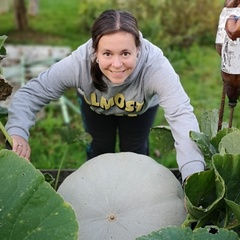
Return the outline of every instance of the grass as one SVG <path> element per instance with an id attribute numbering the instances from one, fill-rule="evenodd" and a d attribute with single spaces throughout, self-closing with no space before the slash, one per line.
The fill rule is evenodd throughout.
<path id="1" fill-rule="evenodd" d="M 78 19 L 79 1 L 75 0 L 58 0 L 56 4 L 55 1 L 39 0 L 40 8 L 40 12 L 37 16 L 29 18 L 30 30 L 23 32 L 15 31 L 12 13 L 7 13 L 0 15 L 0 22 L 5 23 L 0 25 L 0 35 L 8 35 L 7 43 L 16 44 L 42 44 L 60 46 L 70 46 L 73 50 L 90 37 L 80 34 L 82 26 Z M 215 50 L 214 39 L 212 39 L 213 44 L 209 46 L 204 46 L 194 45 L 189 49 L 175 50 L 171 51 L 163 49 L 176 71 L 180 76 L 184 88 L 190 98 L 196 114 L 197 118 L 200 119 L 202 110 L 219 109 L 222 89 L 222 81 L 220 75 L 220 59 Z M 63 168 L 77 168 L 86 160 L 85 149 L 85 145 L 81 142 L 76 142 L 69 145 L 61 139 L 61 133 L 65 126 L 59 105 L 50 105 L 44 108 L 45 113 L 45 117 L 39 120 L 31 130 L 30 144 L 32 149 L 31 162 L 38 168 L 57 168 L 61 163 L 62 156 L 67 148 L 69 153 L 63 163 Z M 150 134 L 150 146 L 151 156 L 158 161 L 168 167 L 176 167 L 175 154 L 174 152 L 168 156 L 159 156 L 158 151 L 158 143 L 154 134 Z M 81 121 L 81 116 L 70 110 L 71 118 L 71 127 L 77 131 L 83 131 Z M 154 122 L 154 126 L 166 124 L 162 109 L 159 109 L 157 117 Z M 69 90 L 65 95 L 78 107 L 75 90 Z M 239 127 L 240 125 L 239 120 L 240 116 L 239 105 L 236 106 L 234 116 L 234 126 Z M 226 102 L 224 121 L 228 121 L 229 110 Z"/>
<path id="2" fill-rule="evenodd" d="M 0 17 L 2 23 L 0 27 L 0 35 L 4 34 L 8 36 L 8 42 L 14 43 L 35 44 L 64 45 L 70 46 L 73 50 L 86 40 L 90 36 L 82 36 L 80 33 L 81 27 L 82 27 L 79 21 L 79 1 L 75 0 L 68 1 L 64 0 L 52 1 L 42 0 L 44 1 L 39 1 L 39 8 L 40 10 L 38 16 L 29 16 L 29 30 L 24 32 L 15 30 L 14 17 L 12 11 L 8 13 L 1 14 Z"/>

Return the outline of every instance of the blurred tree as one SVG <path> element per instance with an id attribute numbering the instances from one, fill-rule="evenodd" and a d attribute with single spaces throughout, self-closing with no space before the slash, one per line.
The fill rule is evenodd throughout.
<path id="1" fill-rule="evenodd" d="M 219 14 L 222 8 L 222 3 L 218 0 L 214 0 L 210 1 L 206 0 L 197 0 L 193 1 L 189 0 L 182 1 L 168 0 L 161 6 L 160 22 L 164 34 L 162 37 L 166 36 L 168 42 L 173 45 L 177 46 L 186 47 L 191 46 L 193 42 L 206 42 L 206 39 L 209 38 L 209 33 L 215 37 L 216 31 L 216 27 L 218 23 Z M 211 37 L 212 41 L 214 39 Z"/>
<path id="2" fill-rule="evenodd" d="M 14 6 L 13 4 L 15 20 L 16 28 L 19 30 L 25 30 L 29 27 L 28 26 L 27 11 L 26 10 L 25 1 L 23 0 L 14 0 Z"/>
<path id="3" fill-rule="evenodd" d="M 110 8 L 119 9 L 124 9 L 130 11 L 137 18 L 139 27 L 144 36 L 154 43 L 162 47 L 163 49 L 176 47 L 185 48 L 190 47 L 193 43 L 212 44 L 215 40 L 216 31 L 218 20 L 223 4 L 224 0 L 186 0 L 182 1 L 170 0 L 133 0 L 129 1 L 125 0 L 100 0 L 96 1 L 92 0 L 81 0 L 80 2 L 79 19 L 81 26 L 82 35 L 89 34 L 92 23 L 102 11 Z"/>

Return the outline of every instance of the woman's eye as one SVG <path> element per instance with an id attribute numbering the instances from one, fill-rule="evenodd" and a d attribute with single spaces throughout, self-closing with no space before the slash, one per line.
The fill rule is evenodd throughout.
<path id="1" fill-rule="evenodd" d="M 106 56 L 110 56 L 112 54 L 108 52 L 107 52 L 102 55 Z"/>
<path id="2" fill-rule="evenodd" d="M 123 52 L 123 56 L 127 56 L 131 54 L 128 52 Z"/>

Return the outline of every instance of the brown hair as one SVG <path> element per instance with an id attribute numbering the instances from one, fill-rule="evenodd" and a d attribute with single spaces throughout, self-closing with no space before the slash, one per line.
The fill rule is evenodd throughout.
<path id="1" fill-rule="evenodd" d="M 138 25 L 136 20 L 134 16 L 127 11 L 115 10 L 106 10 L 97 18 L 92 27 L 91 33 L 92 35 L 92 45 L 95 54 L 97 50 L 100 38 L 104 35 L 115 33 L 120 31 L 124 31 L 130 33 L 134 36 L 135 40 L 136 47 L 140 47 L 140 41 Z M 102 73 L 97 62 L 95 57 L 92 62 L 90 71 L 94 86 L 100 91 L 106 91 L 107 87 L 106 83 L 102 79 Z"/>

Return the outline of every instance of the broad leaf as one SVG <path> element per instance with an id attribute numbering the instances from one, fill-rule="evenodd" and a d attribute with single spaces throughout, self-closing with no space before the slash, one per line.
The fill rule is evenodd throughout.
<path id="1" fill-rule="evenodd" d="M 186 201 L 186 205 L 189 214 L 183 225 L 184 226 L 189 226 L 193 223 L 195 223 L 196 228 L 204 226 L 207 224 L 213 224 L 223 228 L 231 229 L 240 234 L 240 196 L 239 192 L 240 174 L 240 155 L 224 154 L 223 156 L 219 154 L 215 154 L 212 158 L 212 169 L 207 171 L 192 175 L 187 181 L 185 187 Z"/>
<path id="2" fill-rule="evenodd" d="M 225 228 L 231 229 L 234 230 L 240 237 L 240 205 L 235 203 L 236 202 L 232 201 L 225 199 L 227 206 L 227 219 Z"/>
<path id="3" fill-rule="evenodd" d="M 151 132 L 156 135 L 156 140 L 158 143 L 159 148 L 162 155 L 166 155 L 174 151 L 174 139 L 172 135 L 171 130 L 169 126 L 156 126 L 151 129 Z"/>
<path id="4" fill-rule="evenodd" d="M 236 155 L 226 154 L 222 157 L 219 153 L 213 157 L 213 163 L 216 170 L 221 176 L 223 179 L 225 183 L 226 189 L 226 193 L 225 197 L 230 200 L 232 200 L 239 204 L 240 204 L 240 196 L 239 192 L 240 184 L 240 154 Z"/>
<path id="5" fill-rule="evenodd" d="M 163 228 L 158 231 L 153 232 L 146 236 L 142 236 L 137 238 L 136 240 L 161 240 L 159 239 L 170 240 L 174 239 L 183 240 L 187 240 L 191 239 L 192 234 L 192 230 L 188 227 L 187 228 L 183 227 L 178 227 L 175 226 L 171 227 Z"/>
<path id="6" fill-rule="evenodd" d="M 222 152 L 221 149 L 224 149 L 224 153 L 225 152 L 229 154 L 240 154 L 240 131 L 235 131 L 228 134 L 222 138 L 219 144 L 219 152 Z"/>
<path id="7" fill-rule="evenodd" d="M 221 130 L 220 130 L 215 137 L 212 138 L 210 142 L 211 142 L 211 144 L 215 147 L 213 148 L 218 149 L 219 144 L 224 136 L 225 136 L 230 133 L 235 131 L 239 131 L 238 129 L 234 128 L 225 128 Z"/>
<path id="8" fill-rule="evenodd" d="M 216 136 L 218 129 L 218 125 L 219 111 L 216 109 L 212 109 L 214 110 L 203 110 L 201 114 L 200 124 L 201 126 L 201 131 L 211 138 L 214 138 L 212 137 Z"/>
<path id="9" fill-rule="evenodd" d="M 199 228 L 193 231 L 188 227 L 186 228 L 182 227 L 178 227 L 172 226 L 174 227 L 163 228 L 158 231 L 150 233 L 149 235 L 140 237 L 135 240 L 174 240 L 172 239 L 181 240 L 208 240 L 212 239 L 217 240 L 239 240 L 238 236 L 235 232 L 226 230 L 227 229 L 221 229 L 215 226 L 208 226 L 204 228 Z"/>
<path id="10" fill-rule="evenodd" d="M 232 231 L 229 231 L 226 229 L 219 228 L 215 226 L 208 226 L 204 228 L 199 228 L 193 231 L 193 235 L 192 240 L 206 240 L 210 239 L 219 240 L 235 240 L 239 239 L 238 234 Z"/>
<path id="11" fill-rule="evenodd" d="M 222 156 L 218 154 L 213 157 L 213 163 L 216 170 L 220 174 L 224 181 L 226 186 L 225 201 L 227 205 L 226 212 L 225 227 L 231 228 L 232 226 L 238 227 L 238 231 L 240 232 L 240 194 L 239 190 L 240 178 L 240 154 L 236 155 L 226 154 Z"/>
<path id="12" fill-rule="evenodd" d="M 212 156 L 217 153 L 217 152 L 213 145 L 211 144 L 210 139 L 207 135 L 201 132 L 190 131 L 190 138 L 197 143 L 197 144 L 205 158 L 205 160 L 209 162 L 210 161 Z"/>
<path id="13" fill-rule="evenodd" d="M 221 177 L 212 169 L 210 170 L 194 174 L 187 180 L 185 185 L 186 205 L 189 215 L 184 224 L 186 226 L 191 222 L 197 222 L 197 226 L 203 226 L 210 222 L 214 224 L 218 222 L 219 216 L 220 211 L 222 204 L 225 191 L 224 183 Z M 215 211 L 216 209 L 217 213 Z"/>
<path id="14" fill-rule="evenodd" d="M 26 159 L 18 157 L 14 152 L 5 149 L 0 151 L 0 227 L 0 240 L 14 240 L 18 239 L 33 240 L 52 239 L 56 240 L 67 239 L 77 239 L 78 231 L 78 225 L 75 213 L 71 206 L 63 200 L 63 198 L 44 180 L 44 176 L 30 163 Z"/>

